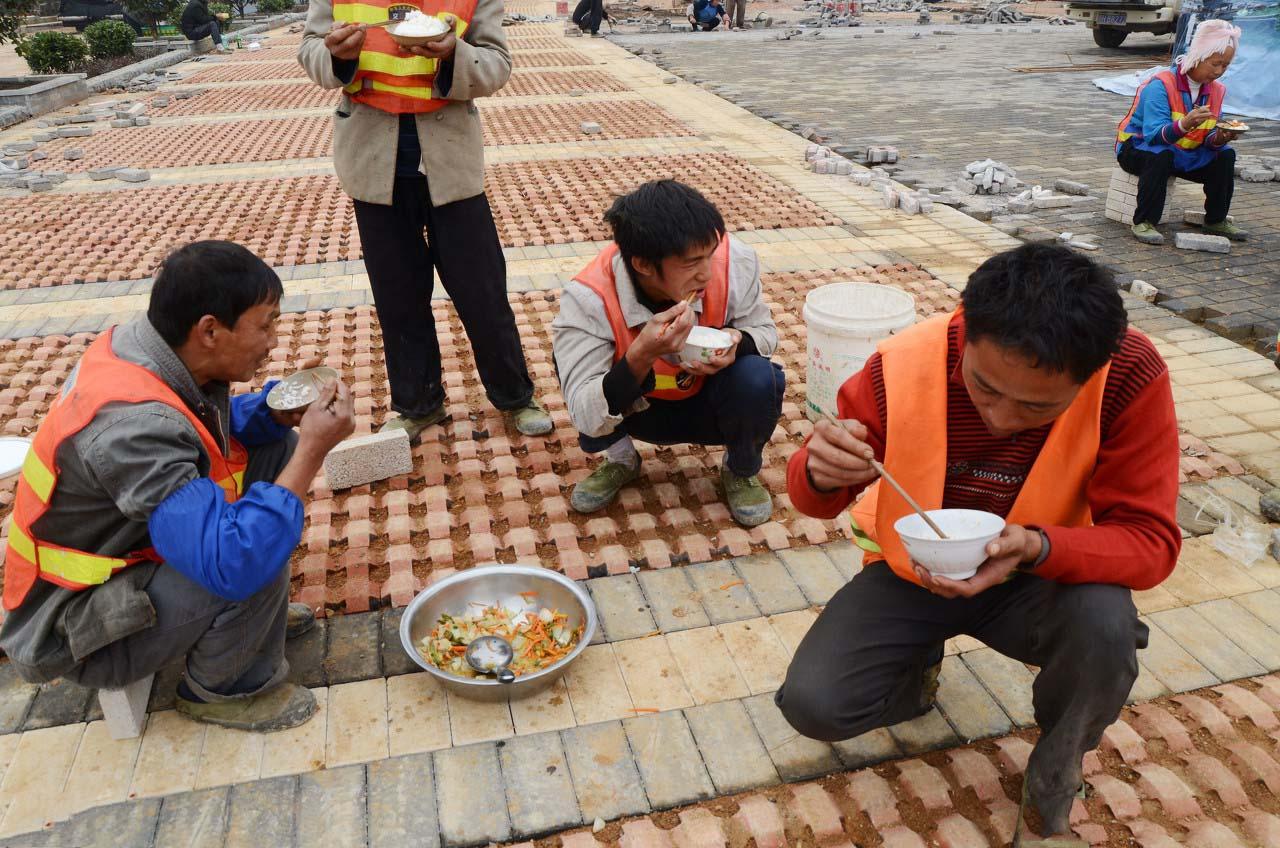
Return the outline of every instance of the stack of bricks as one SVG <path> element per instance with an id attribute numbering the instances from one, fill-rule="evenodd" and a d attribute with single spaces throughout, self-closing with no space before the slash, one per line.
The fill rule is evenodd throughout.
<path id="1" fill-rule="evenodd" d="M 1125 172 L 1121 167 L 1117 166 L 1113 169 L 1106 200 L 1105 218 L 1127 225 L 1133 225 L 1133 216 L 1137 207 L 1138 177 Z M 1169 213 L 1169 209 L 1176 182 L 1172 176 L 1168 181 L 1165 204 L 1160 220 L 1167 220 Z"/>

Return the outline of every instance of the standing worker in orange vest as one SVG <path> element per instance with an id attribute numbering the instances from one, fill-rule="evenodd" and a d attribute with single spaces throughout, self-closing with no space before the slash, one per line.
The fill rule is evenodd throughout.
<path id="1" fill-rule="evenodd" d="M 743 526 L 757 526 L 772 516 L 772 498 L 758 479 L 763 450 L 780 418 L 785 381 L 782 369 L 768 358 L 777 346 L 777 331 L 762 293 L 758 258 L 752 249 L 727 235 L 720 211 L 694 189 L 670 179 L 650 182 L 617 200 L 605 215 L 615 240 L 566 287 L 554 326 L 553 350 L 565 400 L 584 452 L 607 454 L 592 474 L 575 486 L 569 503 L 579 513 L 595 512 L 611 503 L 622 487 L 640 477 L 641 463 L 632 438 L 656 444 L 726 445 L 720 478 L 731 515 Z M 674 363 L 696 325 L 724 330 L 729 344 L 703 361 Z"/>
<path id="2" fill-rule="evenodd" d="M 334 166 L 341 184 L 352 197 L 367 270 L 380 323 L 394 416 L 382 428 L 403 428 L 415 440 L 423 429 L 448 419 L 432 306 L 433 274 L 437 272 L 465 328 L 488 398 L 523 435 L 546 435 L 554 428 L 549 414 L 536 401 L 506 289 L 506 264 L 484 188 L 483 135 L 475 99 L 496 93 L 510 78 L 511 59 L 502 30 L 502 0 L 313 0 L 298 58 L 309 76 L 322 88 L 343 88 L 334 119 Z M 427 15 L 449 25 L 444 39 L 402 49 L 378 22 Z"/>
<path id="3" fill-rule="evenodd" d="M 838 394 L 840 426 L 823 421 L 788 465 L 788 491 L 795 508 L 815 517 L 833 519 L 852 504 L 853 536 L 864 550 L 862 571 L 834 595 L 798 648 L 776 700 L 785 718 L 806 737 L 839 741 L 923 715 L 933 708 L 946 640 L 965 633 L 1018 661 L 1042 667 L 1033 689 L 1034 716 L 1043 730 L 1025 772 L 1023 803 L 1034 801 L 1043 836 L 1069 834 L 1068 814 L 1081 782 L 1083 756 L 1115 721 L 1138 675 L 1137 650 L 1146 646 L 1149 629 L 1139 620 L 1130 592 L 1154 587 L 1171 573 L 1181 546 L 1175 515 L 1180 451 L 1168 369 L 1150 340 L 1127 326 L 1126 312 L 1110 272 L 1063 246 L 1027 245 L 989 259 L 969 277 L 960 312 L 928 320 L 888 339 Z M 870 467 L 873 455 L 925 509 L 966 508 L 997 514 L 1008 522 L 975 575 L 962 582 L 932 575 L 910 559 L 893 527 L 911 509 Z"/>
<path id="4" fill-rule="evenodd" d="M 1244 241 L 1248 233 L 1227 220 L 1234 188 L 1235 150 L 1227 146 L 1239 134 L 1218 126 L 1227 88 L 1218 81 L 1233 61 L 1242 30 L 1226 21 L 1210 20 L 1200 23 L 1187 51 L 1171 69 L 1159 72 L 1139 88 L 1129 112 L 1117 127 L 1116 154 L 1121 169 L 1140 178 L 1132 232 L 1142 244 L 1163 245 L 1164 237 L 1157 229 L 1164 208 L 1168 178 L 1175 177 L 1204 185 L 1205 200 L 1204 232 Z"/>
<path id="5" fill-rule="evenodd" d="M 178 688 L 177 710 L 194 719 L 245 730 L 280 730 L 303 723 L 316 711 L 310 690 L 286 681 L 285 638 L 309 630 L 315 616 L 305 605 L 288 605 L 290 556 L 301 539 L 305 498 L 328 451 L 354 430 L 352 403 L 345 386 L 330 384 L 304 412 L 280 413 L 265 406 L 265 392 L 229 397 L 229 383 L 250 381 L 275 347 L 282 283 L 270 267 L 240 245 L 213 241 L 190 244 L 168 256 L 156 276 L 146 316 L 102 334 L 87 349 L 34 436 L 18 483 L 5 558 L 1 646 L 23 679 L 41 683 L 61 676 L 88 687 L 120 688 L 185 659 L 185 675 Z"/>

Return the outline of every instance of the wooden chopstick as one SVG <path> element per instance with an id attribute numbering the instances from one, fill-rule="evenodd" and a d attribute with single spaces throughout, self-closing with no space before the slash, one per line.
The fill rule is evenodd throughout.
<path id="1" fill-rule="evenodd" d="M 699 293 L 696 291 L 689 294 L 682 302 L 684 305 L 689 306 L 696 300 Z M 659 333 L 659 338 L 662 338 L 670 325 L 670 323 L 663 325 L 663 326 Z"/>
<path id="2" fill-rule="evenodd" d="M 902 496 L 912 508 L 942 540 L 948 540 L 947 536 L 914 499 L 894 478 L 883 466 L 880 462 L 873 458 L 869 460 L 871 467 Z M 821 410 L 824 419 L 835 426 L 843 427 L 840 421 L 831 413 L 825 410 Z"/>

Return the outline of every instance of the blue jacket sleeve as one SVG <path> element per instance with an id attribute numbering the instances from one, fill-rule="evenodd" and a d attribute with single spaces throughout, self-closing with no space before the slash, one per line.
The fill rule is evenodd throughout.
<path id="1" fill-rule="evenodd" d="M 246 447 L 254 447 L 280 441 L 291 428 L 279 424 L 270 416 L 270 410 L 265 401 L 267 394 L 278 381 L 268 381 L 261 392 L 234 396 L 230 402 L 231 433 L 234 438 Z"/>
<path id="2" fill-rule="evenodd" d="M 1172 110 L 1165 87 L 1156 80 L 1146 86 L 1140 99 L 1138 111 L 1135 116 L 1140 125 L 1143 138 L 1147 144 L 1162 144 L 1171 145 L 1184 135 L 1172 119 Z"/>
<path id="3" fill-rule="evenodd" d="M 199 478 L 174 491 L 153 510 L 148 523 L 152 544 L 165 563 L 219 597 L 238 602 L 250 597 L 276 578 L 301 540 L 304 506 L 293 492 L 270 483 L 256 482 L 235 503 L 227 503 L 222 490 L 208 478 Z"/>

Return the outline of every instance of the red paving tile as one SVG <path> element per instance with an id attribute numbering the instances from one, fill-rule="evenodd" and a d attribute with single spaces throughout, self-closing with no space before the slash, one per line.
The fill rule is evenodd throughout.
<path id="1" fill-rule="evenodd" d="M 508 37 L 508 45 L 513 52 L 545 50 L 564 50 L 568 44 L 562 38 L 550 36 L 526 36 L 524 37 Z"/>
<path id="2" fill-rule="evenodd" d="M 513 50 L 513 68 L 573 67 L 578 66 L 589 66 L 594 64 L 590 57 L 578 51 L 562 49 L 552 49 L 548 50 Z"/>
<path id="3" fill-rule="evenodd" d="M 249 42 L 245 41 L 246 49 L 238 50 L 232 53 L 223 60 L 228 63 L 260 62 L 271 61 L 295 60 L 298 52 L 298 45 L 280 45 L 274 37 L 270 42 L 271 46 L 265 46 L 255 52 L 246 48 Z"/>
<path id="4" fill-rule="evenodd" d="M 238 82 L 249 81 L 306 78 L 305 71 L 295 59 L 282 61 L 227 63 L 203 68 L 192 75 L 184 78 L 183 84 L 199 84 L 215 82 Z"/>
<path id="5" fill-rule="evenodd" d="M 988 741 L 945 752 L 941 751 L 803 783 L 780 786 L 613 823 L 593 837 L 589 830 L 577 829 L 548 837 L 537 844 L 567 848 L 622 848 L 654 845 L 745 846 L 753 843 L 757 848 L 863 846 L 890 848 L 982 848 L 1009 845 L 1016 824 L 1022 772 L 1000 754 L 1001 750 L 1022 750 L 1039 732 L 1033 729 L 1005 739 Z M 1195 737 L 1196 752 L 1189 759 L 1171 753 L 1160 737 L 1140 740 L 1147 763 L 1136 772 L 1114 752 L 1100 752 L 1100 772 L 1088 780 L 1094 791 L 1073 813 L 1073 831 L 1091 844 L 1111 848 L 1267 848 L 1280 845 L 1280 799 L 1262 783 L 1248 783 L 1246 773 L 1234 765 L 1232 752 L 1181 714 L 1172 700 L 1148 704 L 1143 713 L 1161 709 L 1175 722 L 1184 721 L 1182 733 Z M 992 795 L 974 797 L 963 780 L 945 780 L 946 763 L 966 762 L 965 770 L 996 776 Z M 1280 748 L 1248 719 L 1235 719 L 1235 732 L 1249 737 L 1273 761 L 1280 756 Z M 1280 676 L 1238 682 L 1240 688 L 1253 692 L 1264 680 L 1280 684 Z M 920 780 L 932 786 L 925 794 L 938 798 L 930 808 L 921 802 Z M 1122 717 L 1135 728 L 1143 723 L 1131 709 Z M 697 841 L 680 842 L 693 834 Z"/>
<path id="6" fill-rule="evenodd" d="M 161 108 L 149 106 L 147 114 L 160 117 L 221 114 L 231 114 L 290 109 L 305 109 L 337 106 L 339 91 L 326 90 L 307 82 L 264 85 L 258 84 L 209 89 L 195 97 L 182 100 L 171 98 L 169 105 Z"/>
<path id="7" fill-rule="evenodd" d="M 494 145 L 557 143 L 596 140 L 686 137 L 695 135 L 694 131 L 662 108 L 642 100 L 624 102 L 586 100 L 566 103 L 508 106 L 492 104 L 482 107 L 480 114 L 487 144 Z M 587 121 L 599 123 L 602 132 L 588 135 L 582 132 L 581 124 Z"/>
<path id="8" fill-rule="evenodd" d="M 576 90 L 588 93 L 621 92 L 631 90 L 623 82 L 607 72 L 592 70 L 574 71 L 514 71 L 509 81 L 495 96 L 500 97 L 564 94 Z"/>
<path id="9" fill-rule="evenodd" d="M 633 563 L 657 568 L 840 537 L 836 523 L 816 522 L 822 536 L 814 540 L 802 530 L 814 522 L 796 514 L 785 497 L 784 463 L 803 437 L 804 328 L 798 314 L 806 292 L 818 284 L 855 276 L 915 291 L 922 315 L 953 308 L 958 294 L 910 265 L 765 275 L 765 289 L 784 340 L 778 356 L 789 376 L 783 421 L 766 449 L 762 478 L 776 496 L 775 520 L 749 532 L 735 526 L 725 510 L 705 511 L 700 503 L 703 488 L 716 499 L 720 450 L 687 445 L 658 449 L 644 445 L 646 479 L 604 512 L 586 518 L 568 510 L 569 488 L 591 470 L 565 411 L 552 364 L 550 326 L 558 308 L 556 293 L 534 293 L 511 297 L 530 370 L 557 426 L 549 437 L 532 439 L 507 429 L 499 413 L 483 399 L 464 331 L 450 306 L 438 302 L 436 312 L 451 422 L 428 431 L 415 451 L 415 471 L 408 476 L 335 494 L 320 486 L 310 504 L 303 544 L 294 560 L 294 595 L 342 613 L 388 602 L 402 605 L 434 574 L 488 560 L 534 560 L 577 577 L 628 570 Z M 282 375 L 298 362 L 316 355 L 342 371 L 356 398 L 359 432 L 368 432 L 385 420 L 387 395 L 377 322 L 369 307 L 285 316 L 281 319 L 281 344 L 264 370 L 264 377 Z M 80 335 L 0 343 L 0 412 L 0 434 L 30 434 L 90 337 Z M 676 509 L 699 520 L 658 523 L 651 518 Z M 0 521 L 12 495 L 12 482 L 0 485 Z M 345 562 L 367 565 L 367 572 L 351 573 Z M 729 540 L 745 541 L 744 549 L 729 551 Z"/>

